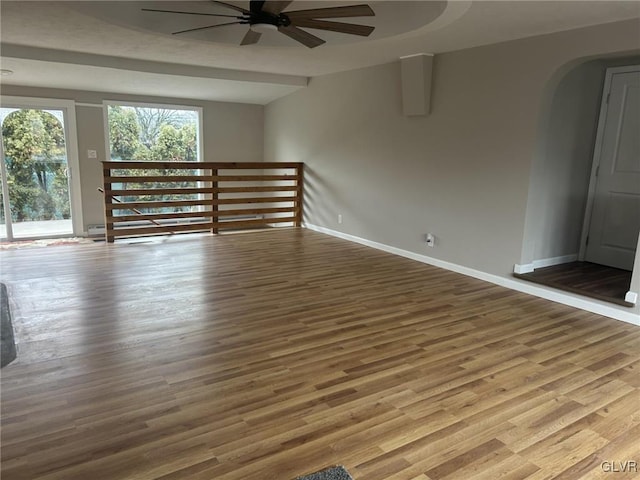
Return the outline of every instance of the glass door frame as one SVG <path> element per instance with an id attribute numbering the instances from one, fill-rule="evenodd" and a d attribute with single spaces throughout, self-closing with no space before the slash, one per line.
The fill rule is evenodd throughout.
<path id="1" fill-rule="evenodd" d="M 73 100 L 28 97 L 6 96 L 0 96 L 0 107 L 7 108 L 44 110 L 62 110 L 64 122 L 65 144 L 67 156 L 67 164 L 69 179 L 69 186 L 70 208 L 72 224 L 72 235 L 81 237 L 84 233 L 82 207 L 80 172 L 75 104 Z M 5 208 L 5 225 L 7 236 L 6 241 L 14 241 L 12 230 L 11 215 L 7 216 L 6 212 L 10 211 L 8 193 L 6 186 L 6 181 L 2 180 L 2 185 Z M 4 155 L 3 141 L 0 149 L 2 170 L 2 178 L 6 179 L 6 167 Z M 51 238 L 69 235 L 43 235 L 34 238 Z M 34 239 L 20 237 L 20 240 Z"/>

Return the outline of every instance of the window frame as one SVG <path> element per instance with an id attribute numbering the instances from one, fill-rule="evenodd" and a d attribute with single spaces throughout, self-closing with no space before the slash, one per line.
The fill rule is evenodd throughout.
<path id="1" fill-rule="evenodd" d="M 197 156 L 196 164 L 203 162 L 205 157 L 204 151 L 203 118 L 203 107 L 199 106 L 179 105 L 178 104 L 162 103 L 138 102 L 122 100 L 103 100 L 103 110 L 106 158 L 107 160 L 112 161 L 110 139 L 109 106 L 134 107 L 192 111 L 197 113 L 197 120 L 198 124 L 196 128 Z M 203 186 L 200 181 L 197 186 Z M 197 207 L 199 211 L 204 207 Z M 204 194 L 198 194 L 200 197 Z M 196 169 L 201 171 L 203 169 Z"/>
<path id="2" fill-rule="evenodd" d="M 197 130 L 197 146 L 198 144 L 197 161 L 194 163 L 203 162 L 205 157 L 204 149 L 203 120 L 203 107 L 197 106 L 157 103 L 141 102 L 137 102 L 122 100 L 103 100 L 104 136 L 105 134 L 105 159 L 111 161 L 110 136 L 110 128 L 108 106 L 134 107 L 164 109 L 195 111 L 197 114 L 198 121 Z"/>

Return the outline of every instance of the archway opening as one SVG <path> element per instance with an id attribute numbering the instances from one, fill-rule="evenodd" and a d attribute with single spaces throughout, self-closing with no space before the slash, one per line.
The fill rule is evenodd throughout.
<path id="1" fill-rule="evenodd" d="M 640 65 L 640 56 L 587 59 L 565 66 L 550 80 L 547 102 L 543 109 L 539 125 L 538 142 L 531 175 L 522 263 L 527 268 L 516 276 L 556 288 L 623 305 L 632 306 L 629 295 L 634 267 L 634 258 L 637 254 L 638 231 L 626 232 L 632 238 L 630 259 L 624 264 L 598 262 L 587 256 L 588 233 L 592 218 L 597 167 L 594 162 L 601 147 L 602 113 L 606 114 L 607 93 L 603 94 L 607 72 L 623 66 Z M 640 196 L 623 215 L 634 217 L 617 221 L 623 224 L 640 224 L 634 216 L 635 202 L 640 206 Z M 632 153 L 628 156 L 638 163 L 634 169 L 640 174 L 640 152 Z M 640 107 L 636 103 L 631 116 L 638 117 Z M 628 148 L 638 148 L 637 143 Z"/>

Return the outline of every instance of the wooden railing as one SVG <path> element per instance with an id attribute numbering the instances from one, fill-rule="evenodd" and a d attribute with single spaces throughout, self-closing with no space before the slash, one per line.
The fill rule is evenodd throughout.
<path id="1" fill-rule="evenodd" d="M 302 218 L 303 182 L 303 163 L 239 163 L 104 161 L 103 166 L 105 213 L 105 234 L 107 242 L 113 242 L 116 237 L 127 237 L 208 230 L 215 234 L 224 229 L 241 229 L 287 223 L 300 226 Z"/>

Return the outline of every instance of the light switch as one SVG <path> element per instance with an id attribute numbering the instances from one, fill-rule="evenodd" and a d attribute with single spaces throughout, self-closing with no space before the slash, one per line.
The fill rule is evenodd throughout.
<path id="1" fill-rule="evenodd" d="M 95 150 L 88 150 L 87 153 L 87 157 L 90 159 L 97 159 L 97 151 Z"/>

